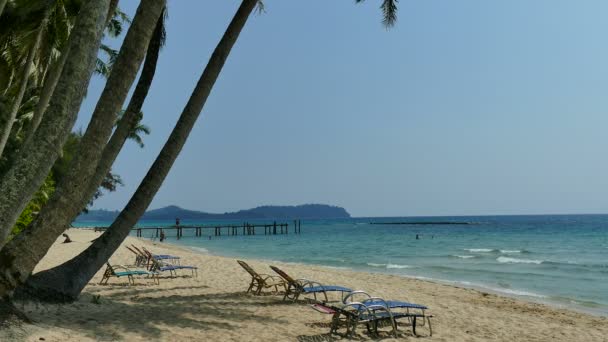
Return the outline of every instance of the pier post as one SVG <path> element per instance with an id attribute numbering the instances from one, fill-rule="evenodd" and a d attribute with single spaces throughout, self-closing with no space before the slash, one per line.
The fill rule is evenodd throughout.
<path id="1" fill-rule="evenodd" d="M 273 226 L 273 235 L 276 235 L 277 231 L 276 230 L 276 221 L 274 221 Z"/>

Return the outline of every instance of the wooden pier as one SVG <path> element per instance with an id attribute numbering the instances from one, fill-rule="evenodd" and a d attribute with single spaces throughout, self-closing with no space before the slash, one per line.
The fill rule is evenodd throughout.
<path id="1" fill-rule="evenodd" d="M 193 231 L 194 235 L 186 234 L 191 237 L 214 236 L 220 237 L 223 236 L 239 236 L 262 235 L 262 227 L 263 229 L 263 235 L 288 235 L 290 230 L 295 234 L 301 234 L 301 220 L 294 220 L 292 224 L 286 223 L 276 223 L 278 222 L 259 224 L 251 224 L 246 222 L 240 225 L 187 225 L 156 227 L 134 227 L 131 231 L 135 231 L 137 237 L 143 237 L 144 231 L 153 231 L 152 237 L 159 238 L 161 230 L 165 232 L 166 236 L 174 236 L 178 239 L 183 237 L 184 230 L 189 231 Z M 95 231 L 105 231 L 106 227 L 94 227 Z M 176 232 L 172 234 L 167 233 L 172 230 Z M 204 234 L 206 230 L 210 234 Z"/>

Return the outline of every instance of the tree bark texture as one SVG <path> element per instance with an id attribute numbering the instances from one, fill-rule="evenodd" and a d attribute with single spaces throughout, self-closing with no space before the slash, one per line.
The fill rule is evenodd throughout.
<path id="1" fill-rule="evenodd" d="M 13 164 L 0 180 L 0 246 L 4 244 L 16 220 L 32 196 L 39 188 L 47 176 L 53 164 L 56 160 L 64 144 L 75 121 L 88 84 L 93 71 L 96 58 L 108 9 L 109 0 L 86 1 L 79 13 L 75 26 L 69 39 L 70 49 L 70 56 L 66 62 L 54 94 L 46 111 L 50 120 L 44 120 L 30 142 L 20 151 Z M 8 260 L 0 260 L 0 265 L 4 264 Z"/>

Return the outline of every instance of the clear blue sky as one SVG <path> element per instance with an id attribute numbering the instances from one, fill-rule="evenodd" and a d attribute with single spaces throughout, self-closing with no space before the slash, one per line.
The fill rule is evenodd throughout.
<path id="1" fill-rule="evenodd" d="M 305 1 L 265 0 L 266 14 L 251 17 L 237 43 L 185 147 L 150 208 L 172 204 L 210 212 L 232 211 L 267 204 L 325 203 L 343 206 L 354 216 L 567 213 L 608 213 L 608 39 L 608 1 L 519 0 L 499 1 L 475 0 L 442 1 L 424 0 L 402 0 L 399 5 L 399 21 L 392 31 L 382 28 L 378 0 L 369 0 L 357 6 L 352 0 L 313 0 Z M 219 38 L 238 6 L 237 0 L 213 0 L 205 1 L 169 1 L 168 42 L 161 55 L 157 75 L 144 108 L 144 122 L 153 129 L 143 150 L 129 142 L 113 168 L 124 179 L 125 187 L 96 201 L 95 208 L 121 209 L 129 199 L 168 136 Z M 104 82 L 98 76 L 92 83 L 76 126 L 84 129 Z M 132 16 L 138 1 L 122 0 L 121 7 Z"/>

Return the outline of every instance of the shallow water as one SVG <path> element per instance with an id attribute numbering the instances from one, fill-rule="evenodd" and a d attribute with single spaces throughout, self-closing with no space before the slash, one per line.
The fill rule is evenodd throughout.
<path id="1" fill-rule="evenodd" d="M 289 235 L 266 236 L 258 228 L 256 236 L 225 236 L 208 238 L 214 231 L 206 230 L 204 237 L 194 237 L 194 231 L 184 230 L 184 236 L 176 241 L 172 231 L 167 231 L 168 242 L 189 246 L 218 255 L 323 265 L 333 267 L 387 273 L 436 280 L 469 287 L 480 288 L 500 293 L 577 309 L 608 316 L 608 215 L 550 215 L 544 216 L 522 216 L 414 218 L 360 218 L 333 220 L 306 220 L 302 222 L 302 235 L 295 235 L 291 230 Z M 464 221 L 474 223 L 469 225 L 370 225 L 369 222 L 422 221 Z M 175 222 L 142 222 L 141 226 L 170 226 Z M 183 220 L 184 225 L 217 223 L 212 221 L 195 222 Z M 74 224 L 79 226 L 104 225 L 103 221 Z M 144 236 L 151 237 L 153 231 L 147 231 Z"/>

